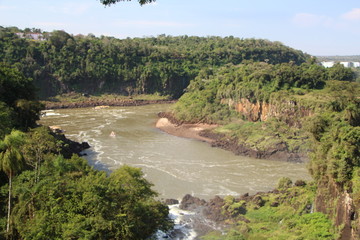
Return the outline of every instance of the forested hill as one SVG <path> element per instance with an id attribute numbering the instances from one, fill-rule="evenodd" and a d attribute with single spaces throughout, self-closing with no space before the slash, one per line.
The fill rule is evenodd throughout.
<path id="1" fill-rule="evenodd" d="M 86 36 L 78 35 L 74 36 L 62 31 L 56 31 L 49 33 L 27 29 L 23 31 L 16 28 L 8 28 L 0 27 L 0 61 L 17 67 L 25 76 L 33 79 L 35 85 L 39 90 L 39 96 L 43 98 L 72 91 L 94 94 L 103 93 L 118 93 L 126 95 L 149 93 L 156 93 L 177 98 L 183 94 L 183 90 L 187 87 L 191 79 L 195 78 L 201 69 L 208 68 L 215 68 L 228 64 L 238 64 L 246 62 L 256 62 L 260 61 L 275 64 L 292 62 L 299 65 L 311 57 L 299 51 L 285 46 L 279 42 L 271 42 L 267 40 L 212 37 L 173 36 L 160 35 L 156 37 L 118 39 L 111 37 L 102 36 L 98 38 L 90 34 Z"/>

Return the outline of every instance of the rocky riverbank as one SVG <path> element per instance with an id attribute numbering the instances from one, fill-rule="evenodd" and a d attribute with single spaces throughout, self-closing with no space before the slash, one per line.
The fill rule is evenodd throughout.
<path id="1" fill-rule="evenodd" d="M 301 208 L 302 214 L 310 213 L 312 209 L 312 203 L 307 201 L 309 192 L 307 192 L 306 182 L 299 180 L 292 186 L 288 186 L 285 188 L 277 189 L 267 192 L 259 192 L 253 195 L 246 193 L 240 196 L 230 196 L 223 198 L 217 196 L 207 201 L 188 194 L 183 197 L 179 204 L 176 200 L 170 201 L 168 200 L 164 203 L 173 204 L 178 204 L 177 206 L 181 211 L 185 211 L 181 216 L 181 220 L 179 224 L 187 228 L 184 229 L 192 229 L 196 234 L 195 239 L 201 239 L 202 236 L 216 232 L 221 235 L 226 232 L 231 228 L 237 225 L 251 225 L 255 220 L 250 218 L 253 216 L 247 216 L 248 211 L 257 211 L 264 207 L 269 209 L 269 206 L 275 212 L 283 207 L 281 205 L 287 205 L 294 201 L 297 203 L 301 202 L 304 206 L 294 206 L 294 209 Z M 185 239 L 181 232 L 175 230 L 168 233 L 168 237 L 172 239 Z"/>
<path id="2" fill-rule="evenodd" d="M 299 162 L 299 163 L 308 161 L 308 157 L 306 153 L 302 153 L 292 152 L 287 149 L 286 143 L 282 142 L 275 145 L 271 148 L 264 150 L 260 150 L 254 149 L 242 144 L 239 144 L 236 138 L 228 138 L 223 134 L 216 133 L 209 131 L 203 131 L 198 134 L 203 137 L 212 139 L 211 146 L 213 147 L 217 147 L 221 148 L 225 150 L 232 151 L 234 154 L 239 155 L 248 156 L 253 158 L 264 159 L 285 161 L 292 162 Z"/>
<path id="3" fill-rule="evenodd" d="M 72 140 L 66 137 L 63 133 L 53 132 L 52 133 L 52 134 L 57 140 L 58 141 L 62 143 L 61 152 L 60 150 L 61 155 L 65 157 L 66 158 L 72 158 L 70 157 L 74 154 L 81 156 L 81 152 L 91 147 L 90 146 L 87 142 L 82 142 L 80 143 Z"/>
<path id="4" fill-rule="evenodd" d="M 45 109 L 52 109 L 75 108 L 84 108 L 88 107 L 107 106 L 139 106 L 153 104 L 168 104 L 176 102 L 173 100 L 153 100 L 131 99 L 116 98 L 110 99 L 90 99 L 90 98 L 85 100 L 72 102 L 70 101 L 45 101 L 41 102 L 45 105 Z"/>
<path id="5" fill-rule="evenodd" d="M 258 150 L 239 143 L 236 138 L 229 138 L 220 133 L 216 133 L 211 130 L 215 128 L 219 125 L 199 123 L 191 123 L 177 120 L 171 113 L 165 113 L 163 112 L 158 114 L 159 118 L 160 118 L 156 124 L 156 127 L 169 134 L 181 137 L 191 138 L 207 142 L 213 147 L 218 147 L 232 152 L 237 155 L 249 156 L 253 158 L 285 161 L 292 162 L 307 162 L 308 158 L 306 153 L 301 153 L 289 151 L 285 143 L 279 143 L 265 150 Z"/>

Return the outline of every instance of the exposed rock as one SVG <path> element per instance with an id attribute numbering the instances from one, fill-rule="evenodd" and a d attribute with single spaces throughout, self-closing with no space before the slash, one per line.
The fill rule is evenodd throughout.
<path id="1" fill-rule="evenodd" d="M 264 206 L 265 202 L 260 195 L 255 195 L 252 200 L 253 203 L 259 208 L 263 206 Z"/>
<path id="2" fill-rule="evenodd" d="M 319 181 L 317 193 L 315 200 L 315 211 L 320 212 L 326 214 L 331 218 L 335 218 L 335 224 L 337 227 L 341 227 L 341 235 L 340 240 L 351 240 L 360 239 L 359 224 L 360 221 L 358 216 L 356 216 L 355 210 L 357 208 L 354 202 L 347 190 L 340 185 L 336 183 L 332 178 L 324 177 Z"/>
<path id="3" fill-rule="evenodd" d="M 255 102 L 250 102 L 247 98 L 242 98 L 237 101 L 230 99 L 223 99 L 220 101 L 224 104 L 228 104 L 231 108 L 232 107 L 238 112 L 242 114 L 250 121 L 265 121 L 271 117 L 275 117 L 285 122 L 290 126 L 296 126 L 300 128 L 301 124 L 299 120 L 303 117 L 309 116 L 313 115 L 313 111 L 305 107 L 299 105 L 299 103 L 293 100 L 280 101 L 276 101 L 277 104 L 257 101 Z"/>
<path id="4" fill-rule="evenodd" d="M 90 148 L 90 146 L 87 142 L 83 142 L 81 143 L 73 141 L 67 138 L 66 137 L 64 134 L 58 133 L 53 133 L 53 136 L 58 140 L 62 141 L 64 146 L 61 150 L 61 154 L 66 158 L 72 158 L 70 157 L 74 154 L 82 155 L 80 153 L 86 149 Z"/>
<path id="5" fill-rule="evenodd" d="M 294 184 L 295 186 L 302 187 L 306 185 L 306 182 L 302 180 L 296 180 L 296 182 Z"/>
<path id="6" fill-rule="evenodd" d="M 172 205 L 179 204 L 179 201 L 175 199 L 165 199 L 164 203 L 167 205 Z"/>
<path id="7" fill-rule="evenodd" d="M 204 131 L 200 133 L 201 136 L 209 138 L 214 139 L 211 145 L 213 147 L 218 147 L 226 150 L 231 151 L 235 154 L 238 155 L 248 156 L 253 158 L 275 160 L 279 160 L 291 162 L 307 162 L 309 157 L 304 153 L 298 153 L 290 152 L 287 148 L 285 143 L 279 143 L 272 148 L 265 150 L 257 150 L 244 145 L 238 143 L 237 139 L 233 138 L 226 138 L 225 135 L 216 133 L 209 131 Z"/>
<path id="8" fill-rule="evenodd" d="M 180 204 L 179 208 L 185 210 L 189 210 L 191 211 L 199 207 L 200 206 L 204 206 L 206 203 L 206 201 L 202 199 L 200 199 L 196 197 L 194 197 L 189 194 L 188 194 L 184 196 Z"/>
<path id="9" fill-rule="evenodd" d="M 216 197 L 212 199 L 204 206 L 207 206 L 203 209 L 203 213 L 205 217 L 217 223 L 221 222 L 226 220 L 227 218 L 226 216 L 222 214 L 222 208 L 224 205 L 224 200 L 218 196 L 214 196 Z"/>

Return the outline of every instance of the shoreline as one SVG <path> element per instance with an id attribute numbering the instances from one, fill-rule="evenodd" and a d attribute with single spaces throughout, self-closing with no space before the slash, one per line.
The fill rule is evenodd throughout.
<path id="1" fill-rule="evenodd" d="M 44 110 L 57 109 L 79 108 L 95 107 L 102 106 L 118 106 L 122 107 L 133 106 L 140 106 L 154 104 L 171 104 L 176 102 L 176 100 L 152 100 L 130 99 L 120 99 L 102 100 L 98 100 L 90 99 L 85 101 L 69 102 L 62 102 L 42 101 L 42 102 L 45 106 Z"/>
<path id="2" fill-rule="evenodd" d="M 215 147 L 230 151 L 237 155 L 245 156 L 258 159 L 262 159 L 300 163 L 305 163 L 309 160 L 306 153 L 298 153 L 289 151 L 285 145 L 286 144 L 279 144 L 270 149 L 262 150 L 252 149 L 245 145 L 239 144 L 236 139 L 231 139 L 221 134 L 211 132 L 211 130 L 219 126 L 215 124 L 197 123 L 191 123 L 179 121 L 171 114 L 162 112 L 158 114 L 159 118 L 154 126 L 162 131 L 174 136 L 188 138 L 198 140 L 209 143 L 211 147 Z"/>
<path id="3" fill-rule="evenodd" d="M 165 117 L 160 117 L 162 118 L 159 118 L 155 125 L 155 127 L 166 133 L 179 137 L 194 139 L 198 140 L 212 144 L 215 140 L 211 138 L 202 136 L 199 134 L 204 130 L 212 129 L 218 126 L 219 125 L 212 124 L 208 124 L 198 123 L 194 124 L 186 123 L 178 124 L 172 123 L 169 119 Z"/>

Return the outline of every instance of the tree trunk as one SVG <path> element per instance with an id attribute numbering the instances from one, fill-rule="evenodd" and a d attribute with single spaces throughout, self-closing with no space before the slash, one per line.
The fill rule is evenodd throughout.
<path id="1" fill-rule="evenodd" d="M 9 186 L 8 203 L 8 208 L 7 221 L 7 225 L 6 232 L 9 233 L 10 227 L 10 222 L 11 206 L 11 200 L 12 184 L 12 173 L 10 173 L 9 176 Z"/>

